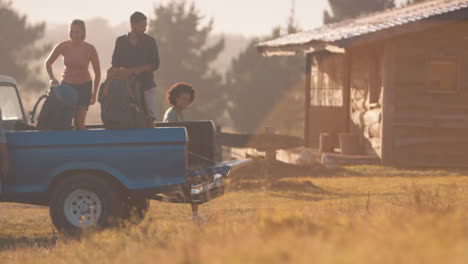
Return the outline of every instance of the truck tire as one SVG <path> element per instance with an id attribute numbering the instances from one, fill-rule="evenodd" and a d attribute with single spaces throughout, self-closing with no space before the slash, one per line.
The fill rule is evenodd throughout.
<path id="1" fill-rule="evenodd" d="M 150 204 L 149 200 L 142 198 L 138 198 L 130 196 L 128 196 L 125 202 L 125 210 L 123 219 L 128 223 L 132 225 L 137 225 L 143 221 L 146 215 L 149 210 Z"/>
<path id="2" fill-rule="evenodd" d="M 83 228 L 105 228 L 117 226 L 121 221 L 125 213 L 124 204 L 121 193 L 121 188 L 94 174 L 80 173 L 64 179 L 59 182 L 53 189 L 50 203 L 50 215 L 53 223 L 58 230 L 66 233 L 75 234 L 79 234 Z"/>

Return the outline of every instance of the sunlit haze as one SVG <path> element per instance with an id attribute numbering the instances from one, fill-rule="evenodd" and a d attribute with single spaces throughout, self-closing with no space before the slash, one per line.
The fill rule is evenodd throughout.
<path id="1" fill-rule="evenodd" d="M 148 0 L 135 0 L 131 1 L 123 0 L 88 0 L 74 1 L 52 0 L 13 0 L 13 6 L 23 14 L 27 15 L 32 22 L 45 21 L 50 24 L 61 24 L 66 23 L 75 18 L 87 19 L 101 17 L 109 20 L 111 24 L 119 24 L 127 21 L 130 14 L 137 9 L 152 17 L 155 5 L 166 3 L 171 0 L 154 1 Z M 227 1 L 213 0 L 196 0 L 196 5 L 205 16 L 215 18 L 214 32 L 240 33 L 247 35 L 263 35 L 269 33 L 273 26 L 285 24 L 291 12 L 292 0 L 231 0 Z M 310 28 L 318 26 L 322 23 L 323 11 L 328 5 L 326 0 L 296 0 L 296 19 L 301 28 Z"/>

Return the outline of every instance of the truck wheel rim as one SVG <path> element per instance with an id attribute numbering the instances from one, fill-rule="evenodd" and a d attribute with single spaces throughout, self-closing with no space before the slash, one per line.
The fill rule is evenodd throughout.
<path id="1" fill-rule="evenodd" d="M 98 221 L 101 215 L 102 211 L 102 203 L 98 196 L 93 192 L 87 190 L 81 189 L 76 189 L 67 196 L 64 203 L 64 211 L 66 219 L 75 227 L 87 227 L 95 225 Z"/>

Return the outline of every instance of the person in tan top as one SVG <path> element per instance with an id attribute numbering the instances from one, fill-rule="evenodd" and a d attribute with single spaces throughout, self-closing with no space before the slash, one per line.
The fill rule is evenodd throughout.
<path id="1" fill-rule="evenodd" d="M 70 25 L 70 29 L 69 33 L 70 39 L 59 43 L 53 50 L 45 62 L 47 72 L 50 78 L 50 83 L 52 87 L 58 86 L 59 82 L 54 76 L 52 68 L 52 64 L 56 61 L 59 56 L 63 56 L 63 59 L 65 67 L 63 73 L 61 83 L 68 84 L 76 89 L 78 96 L 78 108 L 74 118 L 75 129 L 85 129 L 85 121 L 89 105 L 93 105 L 96 101 L 97 93 L 100 82 L 101 75 L 99 59 L 95 47 L 89 43 L 85 41 L 86 35 L 86 30 L 85 23 L 81 20 L 72 20 Z M 89 64 L 92 64 L 94 75 L 94 85 L 89 70 Z"/>

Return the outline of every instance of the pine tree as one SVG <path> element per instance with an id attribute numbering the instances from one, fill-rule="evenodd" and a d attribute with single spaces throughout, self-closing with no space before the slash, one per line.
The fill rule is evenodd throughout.
<path id="1" fill-rule="evenodd" d="M 20 14 L 12 8 L 11 3 L 0 0 L 0 31 L 1 37 L 0 54 L 1 58 L 0 63 L 0 74 L 14 77 L 20 84 L 20 88 L 25 89 L 41 90 L 45 88 L 45 83 L 41 83 L 39 79 L 39 72 L 43 69 L 42 64 L 37 62 L 42 58 L 49 52 L 50 46 L 46 46 L 38 47 L 37 42 L 44 37 L 45 23 L 33 24 L 28 24 L 26 16 Z"/>
<path id="2" fill-rule="evenodd" d="M 395 7 L 395 1 L 393 0 L 335 0 L 329 0 L 330 7 L 332 12 L 324 11 L 324 23 L 326 24 L 333 23 L 345 20 L 354 18 L 371 13 Z"/>
<path id="3" fill-rule="evenodd" d="M 237 58 L 233 59 L 230 69 L 227 73 L 227 90 L 229 94 L 229 111 L 236 130 L 244 132 L 255 132 L 269 117 L 275 108 L 290 92 L 302 78 L 304 63 L 304 58 L 301 56 L 273 57 L 263 57 L 258 54 L 256 47 L 259 42 L 273 39 L 279 37 L 282 30 L 279 27 L 274 29 L 270 35 L 266 37 L 252 40 L 249 45 Z M 291 25 L 291 19 L 287 28 L 288 33 L 292 33 L 297 31 L 297 27 Z M 298 100 L 302 109 L 303 103 L 303 99 L 299 98 Z M 275 125 L 276 129 L 282 125 L 277 123 Z M 278 117 L 275 121 L 283 123 Z M 294 120 L 295 116 L 290 116 L 289 119 Z M 295 123 L 301 123 L 300 119 Z"/>
<path id="4" fill-rule="evenodd" d="M 216 71 L 210 68 L 210 64 L 217 58 L 224 47 L 224 42 L 223 38 L 212 45 L 208 45 L 208 39 L 212 31 L 213 20 L 208 21 L 207 25 L 203 25 L 204 18 L 197 9 L 194 3 L 189 6 L 183 1 L 172 1 L 167 4 L 156 7 L 154 12 L 155 18 L 150 21 L 149 34 L 156 38 L 158 44 L 161 61 L 161 65 L 156 74 L 156 81 L 158 88 L 159 113 L 161 118 L 167 104 L 164 100 L 166 90 L 175 83 L 180 81 L 191 83 L 197 91 L 196 100 L 191 108 L 184 114 L 187 119 L 209 119 L 218 120 L 222 116 L 225 105 L 222 83 L 222 76 Z"/>

